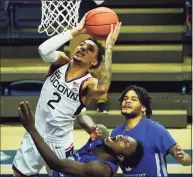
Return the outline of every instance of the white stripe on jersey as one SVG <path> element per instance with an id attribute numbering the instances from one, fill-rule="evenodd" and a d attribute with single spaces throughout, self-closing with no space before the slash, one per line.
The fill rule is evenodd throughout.
<path id="1" fill-rule="evenodd" d="M 163 170 L 164 177 L 167 177 L 168 176 L 165 160 L 164 162 L 164 158 L 162 154 L 160 153 L 161 162 L 162 166 L 162 170 Z"/>
<path id="2" fill-rule="evenodd" d="M 163 172 L 163 176 L 165 177 L 169 176 L 168 175 L 165 162 L 162 154 L 160 153 L 155 153 L 155 157 L 157 170 L 157 176 L 162 176 L 162 172 Z"/>
<path id="3" fill-rule="evenodd" d="M 160 177 L 161 176 L 161 172 L 160 165 L 159 153 L 155 153 L 155 157 L 157 170 L 157 176 Z"/>

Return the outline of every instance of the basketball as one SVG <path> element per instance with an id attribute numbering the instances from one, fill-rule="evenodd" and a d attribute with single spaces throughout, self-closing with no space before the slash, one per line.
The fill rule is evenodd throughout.
<path id="1" fill-rule="evenodd" d="M 117 14 L 111 9 L 104 7 L 99 7 L 94 9 L 89 12 L 86 18 L 85 26 L 87 30 L 88 34 L 89 34 L 97 39 L 105 39 L 108 35 L 110 31 L 111 27 L 111 25 L 112 23 L 114 28 L 116 24 L 119 20 Z"/>

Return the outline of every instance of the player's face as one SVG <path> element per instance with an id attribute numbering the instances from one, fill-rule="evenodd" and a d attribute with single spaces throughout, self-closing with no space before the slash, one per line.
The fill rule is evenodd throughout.
<path id="1" fill-rule="evenodd" d="M 82 41 L 76 49 L 75 52 L 74 57 L 74 61 L 79 63 L 83 63 L 91 66 L 93 65 L 97 65 L 98 61 L 97 60 L 98 50 L 99 50 L 97 46 L 93 41 L 89 40 L 84 40 L 86 41 Z"/>
<path id="2" fill-rule="evenodd" d="M 119 155 L 120 154 L 124 156 L 126 156 L 130 155 L 135 152 L 137 145 L 137 141 L 131 137 L 127 136 L 120 135 L 113 137 L 109 137 L 104 140 L 105 145 L 112 149 L 113 150 L 115 154 Z"/>
<path id="3" fill-rule="evenodd" d="M 141 103 L 138 96 L 134 90 L 131 90 L 127 92 L 124 97 L 121 105 L 121 113 L 124 115 L 129 118 L 134 118 L 138 116 L 139 115 L 144 113 L 146 109 Z"/>

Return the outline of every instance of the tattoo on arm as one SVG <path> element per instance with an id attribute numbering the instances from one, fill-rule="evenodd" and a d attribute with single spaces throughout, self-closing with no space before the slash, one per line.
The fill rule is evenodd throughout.
<path id="1" fill-rule="evenodd" d="M 108 44 L 110 45 L 107 45 L 105 53 L 105 57 L 102 64 L 101 69 L 101 73 L 99 77 L 98 75 L 98 85 L 101 86 L 106 86 L 104 87 L 108 89 L 110 85 L 111 81 L 112 71 L 112 45 Z"/>

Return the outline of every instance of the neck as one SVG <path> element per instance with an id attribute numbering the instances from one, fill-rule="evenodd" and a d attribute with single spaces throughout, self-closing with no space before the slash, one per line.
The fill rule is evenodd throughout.
<path id="1" fill-rule="evenodd" d="M 72 62 L 70 67 L 69 70 L 70 74 L 71 72 L 71 76 L 75 76 L 75 77 L 84 75 L 85 74 L 88 72 L 88 68 L 84 66 L 82 66 L 73 62 Z"/>
<path id="2" fill-rule="evenodd" d="M 125 129 L 128 130 L 133 128 L 139 123 L 143 116 L 142 115 L 138 115 L 138 116 L 132 119 L 127 119 L 126 117 L 126 123 L 125 121 L 126 126 L 125 124 Z"/>
<path id="3" fill-rule="evenodd" d="M 89 153 L 91 153 L 95 155 L 95 156 L 104 160 L 108 160 L 112 162 L 116 162 L 116 159 L 113 157 L 115 156 L 109 155 L 113 153 L 112 152 L 111 150 L 107 148 L 105 144 L 103 144 L 103 145 L 99 147 L 95 150 Z"/>

